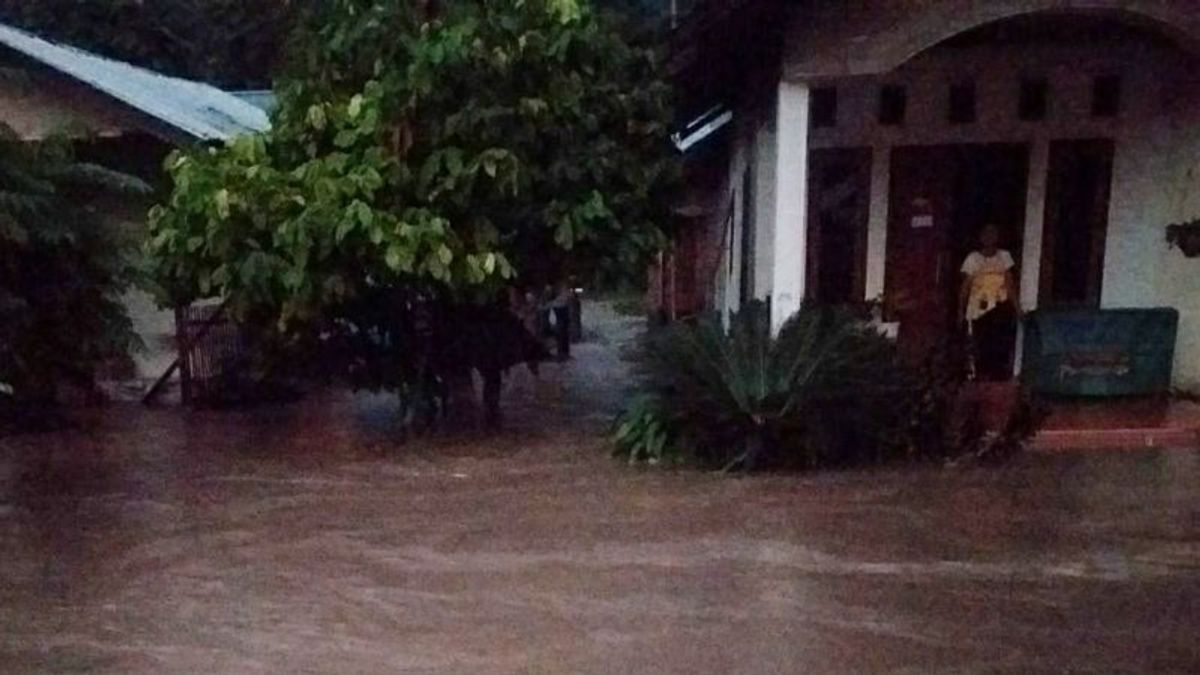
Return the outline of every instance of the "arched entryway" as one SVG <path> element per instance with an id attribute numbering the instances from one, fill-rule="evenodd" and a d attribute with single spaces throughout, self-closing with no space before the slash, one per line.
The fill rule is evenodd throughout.
<path id="1" fill-rule="evenodd" d="M 935 333 L 951 325 L 960 257 L 984 220 L 1005 220 L 1025 307 L 1066 302 L 1090 305 L 1144 302 L 1151 283 L 1133 284 L 1104 252 L 1141 250 L 1133 241 L 1145 233 L 1117 232 L 1116 244 L 1105 238 L 1110 211 L 1124 218 L 1119 227 L 1129 229 L 1128 216 L 1155 186 L 1133 174 L 1128 165 L 1143 162 L 1155 145 L 1171 145 L 1170 137 L 1142 138 L 1163 128 L 1173 91 L 1188 109 L 1200 98 L 1200 86 L 1178 87 L 1169 79 L 1195 77 L 1200 16 L 1183 3 L 1008 1 L 989 2 L 910 2 L 890 8 L 815 10 L 788 46 L 774 117 L 777 153 L 774 180 L 772 298 L 785 308 L 789 289 L 801 288 L 805 297 L 838 285 L 823 274 L 846 265 L 822 265 L 823 242 L 862 247 L 859 267 L 846 274 L 854 295 L 871 300 L 893 290 L 893 278 L 937 297 L 941 305 L 915 314 L 938 319 Z M 836 220 L 860 222 L 866 236 L 831 236 L 815 229 L 824 217 L 813 208 L 839 200 L 822 198 L 823 182 L 835 184 L 842 195 L 867 194 L 867 217 Z M 931 235 L 943 221 L 950 224 L 924 262 L 896 263 L 900 235 Z M 864 169 L 844 172 L 847 180 L 823 181 L 824 160 L 833 153 L 863 158 Z M 1088 236 L 1072 238 L 1077 230 L 1052 231 L 1063 221 L 1087 220 Z M 933 182 L 908 195 L 896 194 L 924 172 Z M 796 255 L 802 249 L 806 261 L 797 272 Z M 935 191 L 940 180 L 946 195 L 915 194 Z M 804 222 L 804 235 L 796 240 L 797 222 Z"/>
<path id="2" fill-rule="evenodd" d="M 783 75 L 785 80 L 809 80 L 817 78 L 871 75 L 892 71 L 923 52 L 963 34 L 991 24 L 1024 17 L 1063 15 L 1081 17 L 1097 17 L 1126 25 L 1155 31 L 1195 54 L 1200 54 L 1200 14 L 1193 0 L 914 0 L 907 2 L 856 3 L 851 8 L 844 3 L 823 3 L 795 14 L 785 48 Z"/>

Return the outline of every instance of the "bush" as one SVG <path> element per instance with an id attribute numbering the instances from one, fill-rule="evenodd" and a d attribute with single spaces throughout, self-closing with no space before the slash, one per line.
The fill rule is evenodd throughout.
<path id="1" fill-rule="evenodd" d="M 105 196 L 148 190 L 140 181 L 75 159 L 68 144 L 57 141 L 24 143 L 9 129 L 0 124 L 0 421 L 10 428 L 17 417 L 34 417 L 56 401 L 63 384 L 90 391 L 97 365 L 115 358 L 125 358 L 136 340 L 119 297 L 132 279 L 132 268 L 120 226 L 103 216 L 102 201 Z"/>
<path id="2" fill-rule="evenodd" d="M 869 464 L 896 460 L 947 462 L 963 459 L 984 460 L 1003 459 L 1019 450 L 1035 431 L 1041 416 L 1033 402 L 1025 396 L 1003 428 L 992 434 L 984 430 L 981 411 L 966 389 L 966 350 L 950 340 L 915 368 L 903 364 L 893 342 L 876 331 L 861 313 L 845 308 L 806 306 L 784 325 L 776 338 L 771 335 L 768 309 L 756 302 L 731 317 L 728 329 L 714 316 L 692 324 L 674 324 L 648 336 L 641 350 L 645 391 L 618 420 L 614 453 L 631 461 L 657 464 L 693 459 L 703 465 L 726 468 L 807 468 Z"/>
<path id="3" fill-rule="evenodd" d="M 674 428 L 666 408 L 661 398 L 651 395 L 644 395 L 634 399 L 630 406 L 619 418 L 614 435 L 615 446 L 614 455 L 628 459 L 630 464 L 645 463 L 651 465 L 679 464 L 685 458 Z"/>
<path id="4" fill-rule="evenodd" d="M 947 462 L 962 459 L 985 461 L 1003 460 L 1019 451 L 1036 432 L 1045 416 L 1045 409 L 1026 391 L 1021 391 L 1015 408 L 1003 427 L 990 434 L 984 426 L 981 404 L 971 396 L 968 387 L 968 347 L 962 340 L 951 338 L 931 353 L 915 370 L 915 388 L 910 397 L 910 422 L 907 434 L 910 453 L 916 457 Z"/>
<path id="5" fill-rule="evenodd" d="M 784 467 L 806 468 L 881 460 L 905 451 L 913 378 L 899 363 L 892 343 L 847 309 L 806 307 L 787 322 L 776 338 L 771 335 L 769 313 L 762 303 L 753 303 L 732 317 L 727 331 L 717 318 L 706 318 L 693 325 L 675 324 L 648 340 L 644 363 L 652 403 L 641 403 L 621 418 L 622 425 L 659 430 L 675 449 L 709 465 L 729 468 Z M 635 450 L 653 457 L 658 441 L 647 447 L 625 440 L 618 443 L 618 452 L 636 460 Z"/>

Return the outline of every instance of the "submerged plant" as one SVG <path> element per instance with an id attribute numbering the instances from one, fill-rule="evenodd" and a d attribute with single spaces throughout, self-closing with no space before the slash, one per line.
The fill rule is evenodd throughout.
<path id="1" fill-rule="evenodd" d="M 685 446 L 702 462 L 725 467 L 812 466 L 881 459 L 897 444 L 906 421 L 906 395 L 911 389 L 907 372 L 899 366 L 893 344 L 848 310 L 807 306 L 790 319 L 775 337 L 771 332 L 769 312 L 763 303 L 752 303 L 731 318 L 728 330 L 715 316 L 690 325 L 677 324 L 649 341 L 645 365 L 661 410 L 657 415 L 669 438 L 686 439 Z"/>
<path id="2" fill-rule="evenodd" d="M 962 461 L 991 462 L 1004 460 L 1021 450 L 1036 433 L 1045 415 L 1044 406 L 1027 391 L 1020 389 L 1012 393 L 1016 397 L 1009 416 L 999 428 L 988 430 L 984 406 L 991 405 L 979 399 L 979 389 L 974 389 L 968 378 L 967 347 L 961 340 L 952 338 L 945 341 L 927 355 L 915 370 L 914 388 L 909 398 L 909 420 L 905 433 L 910 458 L 951 463 Z"/>
<path id="3" fill-rule="evenodd" d="M 684 457 L 683 446 L 675 424 L 671 421 L 668 410 L 662 399 L 654 395 L 643 395 L 636 398 L 618 419 L 614 437 L 615 444 L 614 456 L 626 458 L 630 464 L 668 465 L 680 463 Z"/>

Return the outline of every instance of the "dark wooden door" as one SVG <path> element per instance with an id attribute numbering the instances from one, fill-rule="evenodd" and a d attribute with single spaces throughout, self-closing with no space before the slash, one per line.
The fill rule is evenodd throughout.
<path id="1" fill-rule="evenodd" d="M 869 148 L 816 149 L 810 153 L 809 174 L 808 251 L 806 273 L 806 294 L 808 299 L 829 304 L 857 303 L 864 300 L 867 232 L 870 200 L 871 152 Z"/>
<path id="2" fill-rule="evenodd" d="M 953 147 L 904 147 L 894 149 L 891 160 L 891 183 L 885 279 L 887 317 L 900 322 L 899 346 L 904 354 L 917 357 L 930 351 L 947 331 L 946 291 L 956 276 L 948 266 L 946 251 L 952 228 L 952 198 L 956 160 Z"/>
<path id="3" fill-rule="evenodd" d="M 1098 307 L 1100 303 L 1114 152 L 1113 141 L 1105 139 L 1055 141 L 1050 148 L 1039 294 L 1039 307 Z"/>

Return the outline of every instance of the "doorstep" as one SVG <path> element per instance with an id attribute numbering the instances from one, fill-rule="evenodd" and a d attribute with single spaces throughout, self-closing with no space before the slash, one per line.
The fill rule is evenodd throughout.
<path id="1" fill-rule="evenodd" d="M 1050 412 L 1042 428 L 1032 441 L 1031 446 L 1034 450 L 1052 451 L 1110 449 L 1200 449 L 1200 405 L 1193 403 L 1137 400 L 1094 403 L 1052 403 Z"/>

